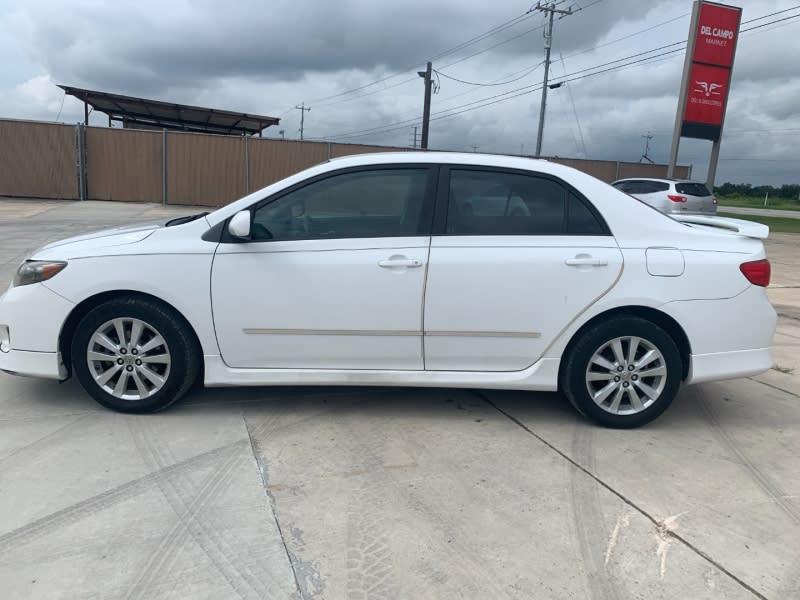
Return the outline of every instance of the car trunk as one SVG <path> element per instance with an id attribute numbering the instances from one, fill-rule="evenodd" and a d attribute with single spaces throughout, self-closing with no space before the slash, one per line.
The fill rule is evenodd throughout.
<path id="1" fill-rule="evenodd" d="M 716 209 L 715 198 L 704 184 L 693 182 L 676 182 L 675 189 L 678 194 L 686 198 L 686 201 L 681 208 L 682 212 L 703 213 L 712 214 L 716 213 Z"/>

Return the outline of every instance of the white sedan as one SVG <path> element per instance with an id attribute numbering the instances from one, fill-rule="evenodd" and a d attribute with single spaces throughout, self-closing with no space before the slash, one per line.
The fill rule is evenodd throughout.
<path id="1" fill-rule="evenodd" d="M 20 266 L 12 285 L 0 300 L 0 370 L 62 380 L 73 374 L 101 405 L 123 412 L 155 412 L 178 400 L 200 377 L 206 386 L 257 385 L 352 385 L 433 386 L 561 391 L 581 413 L 606 426 L 631 427 L 651 421 L 667 408 L 681 385 L 752 375 L 771 368 L 776 315 L 765 294 L 771 273 L 762 242 L 768 228 L 751 222 L 701 216 L 670 218 L 595 178 L 565 166 L 522 158 L 463 154 L 406 152 L 355 156 L 328 161 L 265 188 L 212 213 L 76 237 L 40 248 Z"/>

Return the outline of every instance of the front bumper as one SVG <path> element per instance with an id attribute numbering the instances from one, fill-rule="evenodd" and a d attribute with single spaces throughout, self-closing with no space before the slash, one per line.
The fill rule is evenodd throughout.
<path id="1" fill-rule="evenodd" d="M 66 379 L 68 375 L 66 368 L 62 364 L 60 353 L 56 352 L 34 352 L 18 350 L 11 350 L 7 352 L 0 352 L 0 370 L 9 374 L 60 380 Z"/>
<path id="2" fill-rule="evenodd" d="M 8 328 L 9 339 L 0 352 L 0 370 L 15 374 L 56 379 L 64 379 L 68 374 L 62 365 L 58 344 L 60 332 L 66 319 L 75 305 L 41 284 L 34 284 L 26 286 L 9 288 L 0 298 L 0 324 Z"/>

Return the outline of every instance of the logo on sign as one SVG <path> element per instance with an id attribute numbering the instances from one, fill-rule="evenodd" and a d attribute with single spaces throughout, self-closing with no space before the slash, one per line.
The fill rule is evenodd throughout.
<path id="1" fill-rule="evenodd" d="M 734 35 L 734 31 L 727 29 L 717 28 L 713 28 L 710 26 L 701 26 L 701 35 L 709 36 L 729 40 L 733 39 Z"/>
<path id="2" fill-rule="evenodd" d="M 711 83 L 704 81 L 696 81 L 697 88 L 693 91 L 705 94 L 706 98 L 713 96 L 721 96 L 720 88 L 725 87 L 721 84 Z"/>

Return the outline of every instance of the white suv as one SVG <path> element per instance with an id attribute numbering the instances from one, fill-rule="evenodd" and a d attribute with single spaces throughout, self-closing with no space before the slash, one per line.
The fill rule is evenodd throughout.
<path id="1" fill-rule="evenodd" d="M 664 213 L 697 214 L 714 215 L 717 211 L 717 200 L 709 190 L 704 183 L 684 180 L 632 178 L 615 181 L 610 185 L 638 199 Z"/>

